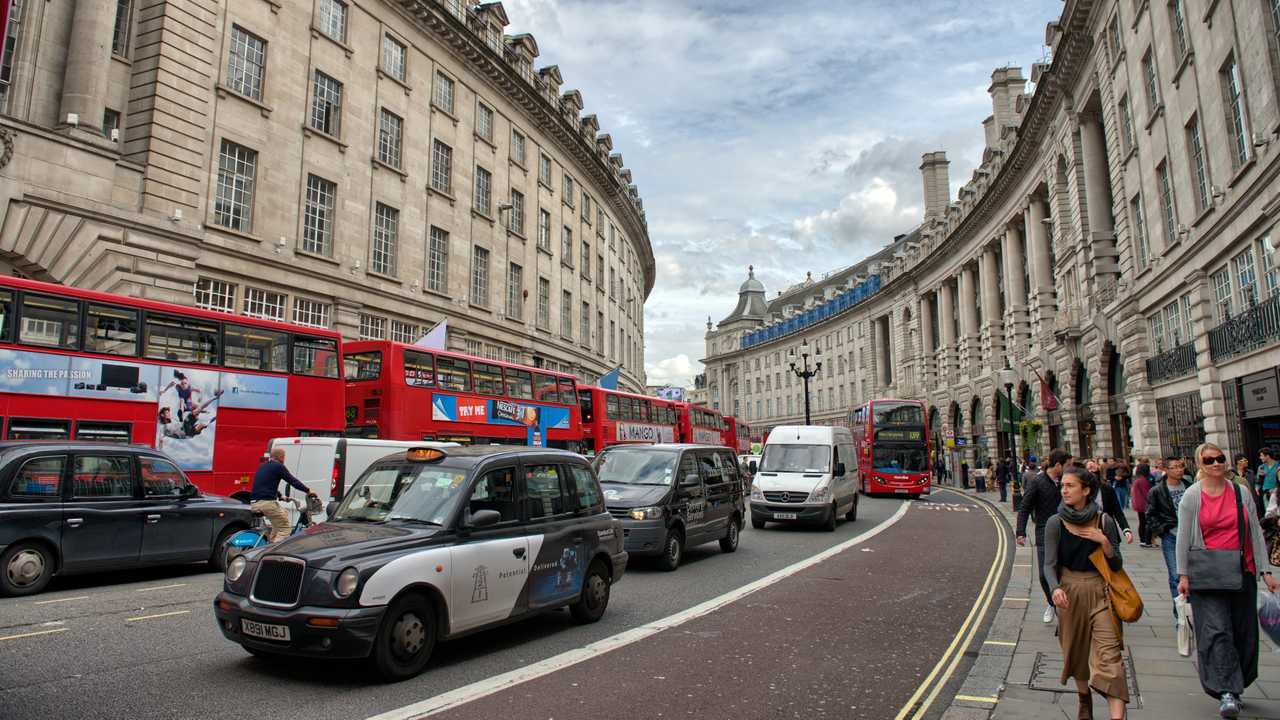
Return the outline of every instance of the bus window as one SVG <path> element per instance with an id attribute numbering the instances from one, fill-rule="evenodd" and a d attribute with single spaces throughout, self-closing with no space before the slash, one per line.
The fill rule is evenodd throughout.
<path id="1" fill-rule="evenodd" d="M 640 410 L 641 414 L 639 419 L 647 422 L 651 420 L 651 405 L 649 401 L 641 401 L 640 406 Z"/>
<path id="2" fill-rule="evenodd" d="M 377 380 L 380 376 L 382 353 L 378 351 L 368 351 L 359 353 L 349 353 L 344 356 L 344 378 L 348 381 L 364 381 Z M 408 367 L 406 363 L 406 376 L 408 373 Z"/>
<path id="3" fill-rule="evenodd" d="M 80 320 L 79 315 L 79 303 L 73 300 L 30 294 L 23 296 L 22 307 L 23 318 L 18 341 L 28 344 L 69 349 L 77 349 L 79 345 Z"/>
<path id="4" fill-rule="evenodd" d="M 0 290 L 0 341 L 11 342 L 11 329 L 13 313 L 13 297 L 11 292 L 6 290 Z"/>
<path id="5" fill-rule="evenodd" d="M 535 373 L 535 388 L 534 399 L 539 401 L 550 402 L 559 402 L 556 378 L 552 376 L 540 373 Z"/>
<path id="6" fill-rule="evenodd" d="M 573 380 L 568 378 L 559 378 L 558 381 L 559 386 L 560 402 L 567 405 L 573 405 L 575 396 L 575 386 Z"/>
<path id="7" fill-rule="evenodd" d="M 127 444 L 131 442 L 131 425 L 127 423 L 97 422 L 87 421 L 78 421 L 76 424 L 75 439 L 83 441 L 104 442 L 110 443 Z"/>
<path id="8" fill-rule="evenodd" d="M 593 399 L 589 390 L 579 390 L 578 395 L 582 421 L 583 424 L 590 424 L 593 420 Z"/>
<path id="9" fill-rule="evenodd" d="M 224 331 L 224 365 L 231 367 L 267 371 L 288 372 L 288 337 L 286 333 L 240 325 L 226 324 Z"/>
<path id="10" fill-rule="evenodd" d="M 513 369 L 508 368 L 505 372 L 506 382 L 506 395 L 513 398 L 528 399 L 533 399 L 533 389 L 532 376 L 530 371 Z"/>
<path id="11" fill-rule="evenodd" d="M 7 440 L 65 440 L 70 439 L 70 420 L 46 419 L 11 418 L 6 436 Z"/>
<path id="12" fill-rule="evenodd" d="M 331 378 L 339 378 L 338 365 L 339 360 L 336 340 L 307 336 L 295 335 L 293 339 L 293 370 L 294 374 Z"/>
<path id="13" fill-rule="evenodd" d="M 435 385 L 434 355 L 427 353 L 410 350 L 404 350 L 403 362 L 405 383 L 413 387 L 430 387 Z"/>
<path id="14" fill-rule="evenodd" d="M 614 395 L 608 395 L 606 399 L 606 417 L 610 420 L 617 420 L 622 419 L 621 416 L 619 404 L 619 397 Z"/>
<path id="15" fill-rule="evenodd" d="M 470 361 L 440 355 L 437 359 L 438 385 L 443 389 L 465 392 L 471 391 Z"/>
<path id="16" fill-rule="evenodd" d="M 94 304 L 89 304 L 86 315 L 85 351 L 124 356 L 136 356 L 138 352 L 138 334 L 139 326 L 138 311 Z"/>
<path id="17" fill-rule="evenodd" d="M 474 377 L 476 392 L 483 394 L 499 396 L 503 395 L 503 382 L 502 367 L 486 363 L 476 362 L 473 366 Z"/>
<path id="18" fill-rule="evenodd" d="M 158 315 L 149 315 L 146 322 L 145 337 L 145 355 L 150 358 L 173 361 L 206 364 L 218 364 L 218 325 L 214 322 L 197 319 Z"/>

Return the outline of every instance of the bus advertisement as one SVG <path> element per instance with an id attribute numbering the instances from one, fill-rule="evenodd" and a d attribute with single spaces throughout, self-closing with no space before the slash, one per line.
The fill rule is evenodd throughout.
<path id="1" fill-rule="evenodd" d="M 699 405 L 681 402 L 676 404 L 679 414 L 680 442 L 713 445 L 729 446 L 726 435 L 726 425 L 723 416 L 717 411 L 707 409 Z"/>
<path id="2" fill-rule="evenodd" d="M 660 398 L 591 386 L 583 386 L 578 388 L 579 406 L 581 411 L 584 453 L 594 454 L 611 445 L 618 444 L 672 443 L 678 441 L 678 402 Z"/>
<path id="3" fill-rule="evenodd" d="M 920 496 L 930 494 L 931 478 L 929 437 L 923 402 L 878 398 L 850 411 L 850 424 L 858 460 L 861 490 L 867 494 L 885 493 Z"/>

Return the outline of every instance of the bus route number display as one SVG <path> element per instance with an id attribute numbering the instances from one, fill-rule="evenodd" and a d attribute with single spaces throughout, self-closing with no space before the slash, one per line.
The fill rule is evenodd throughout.
<path id="1" fill-rule="evenodd" d="M 887 441 L 920 441 L 924 435 L 921 431 L 913 430 L 900 430 L 886 429 L 877 431 L 876 436 L 876 440 Z"/>

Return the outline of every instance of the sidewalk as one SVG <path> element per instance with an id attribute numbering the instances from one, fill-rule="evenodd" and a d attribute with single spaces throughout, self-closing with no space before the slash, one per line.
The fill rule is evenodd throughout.
<path id="1" fill-rule="evenodd" d="M 1008 720 L 1075 719 L 1078 708 L 1073 680 L 1069 687 L 1058 683 L 1063 662 L 1055 631 L 1056 623 L 1042 623 L 1045 601 L 1035 573 L 1035 547 L 1027 546 L 1016 547 L 1009 584 L 971 670 L 942 720 Z M 1124 627 L 1125 653 L 1131 697 L 1127 716 L 1132 720 L 1196 720 L 1218 717 L 1218 703 L 1202 691 L 1192 659 L 1178 655 L 1165 565 L 1159 548 L 1141 548 L 1136 541 L 1122 546 L 1125 567 L 1145 602 L 1143 618 Z M 1280 651 L 1263 635 L 1260 657 L 1259 680 L 1244 693 L 1245 708 L 1239 718 L 1280 720 Z M 997 505 L 1012 529 L 1016 527 L 1016 513 L 1009 503 L 998 503 L 999 492 L 980 493 L 944 486 Z M 1108 717 L 1105 704 L 1095 693 L 1094 716 L 1100 719 Z M 1131 528 L 1137 529 L 1136 514 L 1127 510 Z"/>

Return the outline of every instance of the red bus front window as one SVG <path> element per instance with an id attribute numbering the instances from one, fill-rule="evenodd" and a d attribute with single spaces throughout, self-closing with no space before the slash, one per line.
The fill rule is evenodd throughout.
<path id="1" fill-rule="evenodd" d="M 573 380 L 569 378 L 558 378 L 560 398 L 560 402 L 567 405 L 572 405 L 575 401 L 575 388 Z"/>

